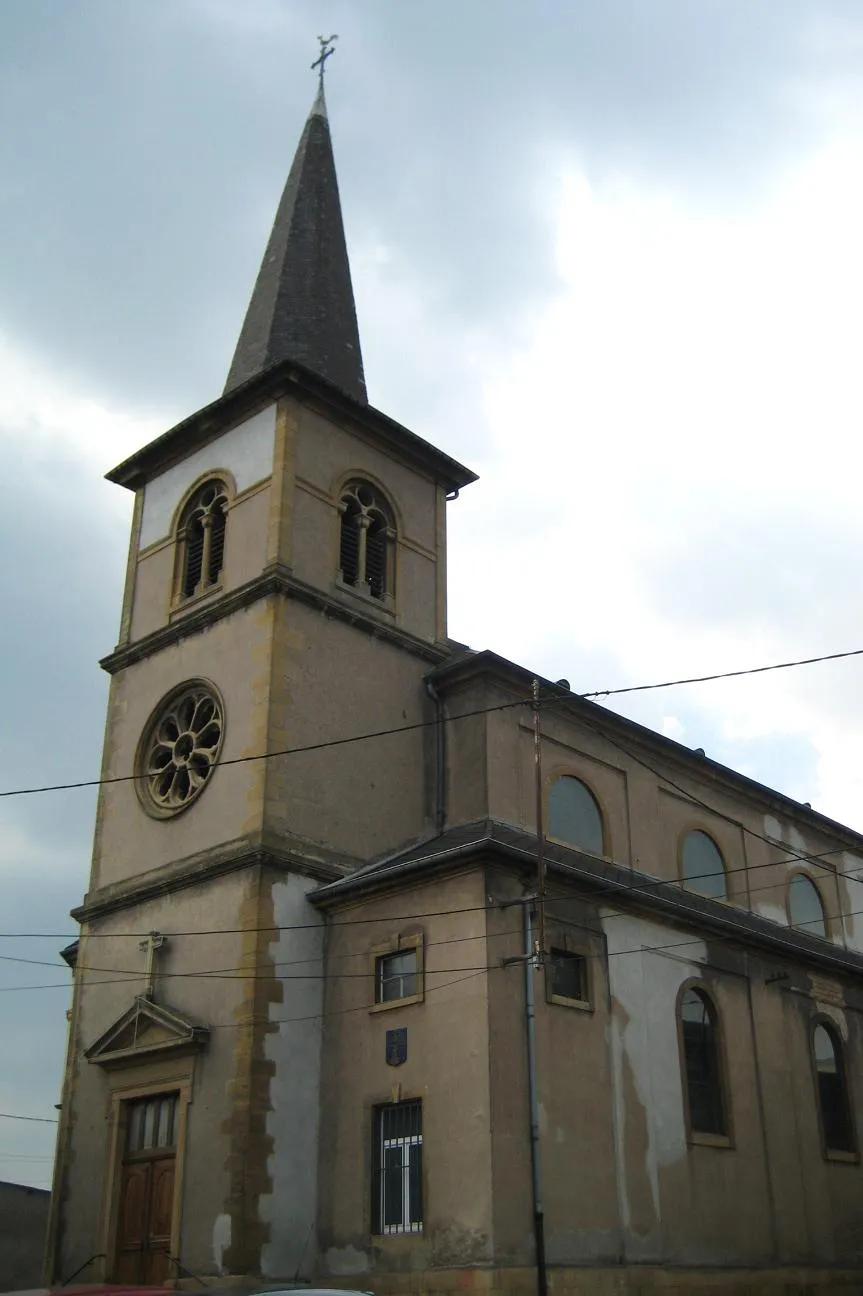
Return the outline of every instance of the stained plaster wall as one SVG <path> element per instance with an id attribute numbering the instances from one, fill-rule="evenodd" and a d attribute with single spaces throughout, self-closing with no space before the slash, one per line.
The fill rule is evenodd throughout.
<path id="1" fill-rule="evenodd" d="M 840 833 L 801 818 L 769 812 L 757 789 L 733 788 L 695 758 L 689 767 L 652 750 L 641 750 L 635 741 L 601 732 L 601 712 L 582 719 L 549 709 L 542 714 L 544 796 L 554 779 L 567 773 L 583 779 L 595 794 L 604 816 L 606 856 L 670 883 L 681 882 L 680 843 L 687 832 L 697 828 L 712 836 L 725 858 L 728 902 L 788 926 L 787 887 L 793 873 L 803 868 L 819 888 L 827 915 L 831 943 L 863 951 L 863 851 L 854 851 Z M 452 724 L 448 771 L 448 813 L 451 824 L 489 816 L 534 831 L 536 822 L 534 747 L 529 703 Z M 517 700 L 514 692 L 494 680 L 471 680 L 444 689 L 449 714 L 499 707 Z"/>
<path id="2" fill-rule="evenodd" d="M 192 887 L 98 919 L 82 933 L 77 976 L 86 975 L 86 992 L 80 996 L 75 1045 L 75 1085 L 64 1101 L 70 1103 L 72 1123 L 62 1219 L 62 1245 L 56 1272 L 65 1275 L 102 1248 L 102 1216 L 110 1167 L 110 1088 L 107 1073 L 82 1055 L 129 1008 L 144 986 L 144 955 L 138 950 L 139 933 L 157 928 L 168 936 L 169 944 L 158 953 L 157 1001 L 213 1029 L 205 1051 L 195 1059 L 193 1098 L 188 1115 L 185 1180 L 183 1187 L 182 1262 L 206 1272 L 217 1273 L 212 1232 L 224 1210 L 228 1189 L 226 1166 L 227 1145 L 219 1135 L 230 1114 L 229 1084 L 235 1073 L 236 1022 L 243 992 L 243 980 L 234 979 L 241 966 L 241 936 L 223 929 L 236 927 L 247 884 L 239 873 L 207 885 Z M 152 1064 L 136 1063 L 112 1076 L 119 1087 L 152 1081 Z M 188 1070 L 187 1059 L 158 1061 L 158 1074 L 167 1080 Z M 213 978 L 201 975 L 214 970 L 221 974 Z"/>
<path id="3" fill-rule="evenodd" d="M 319 1159 L 319 1264 L 322 1271 L 337 1276 L 487 1263 L 492 1257 L 489 1043 L 486 991 L 486 963 L 483 873 L 475 872 L 347 908 L 329 917 L 321 1105 L 327 1114 L 321 1128 Z M 423 1105 L 424 1226 L 422 1236 L 370 1236 L 373 1106 L 394 1099 L 421 1098 Z M 424 1002 L 373 1012 L 373 947 L 423 932 L 426 970 Z M 408 1060 L 396 1069 L 385 1064 L 385 1031 L 398 1026 L 408 1028 Z"/>
<path id="4" fill-rule="evenodd" d="M 267 944 L 281 988 L 281 998 L 269 1003 L 269 1029 L 264 1042 L 265 1058 L 272 1064 L 266 1129 L 273 1142 L 267 1168 L 272 1190 L 262 1195 L 259 1205 L 260 1218 L 269 1228 L 269 1240 L 262 1249 L 262 1273 L 264 1277 L 311 1276 L 316 1258 L 317 1152 L 319 1128 L 320 1068 L 324 969 L 323 918 L 305 898 L 314 883 L 309 879 L 293 875 L 272 883 L 273 917 L 281 930 Z"/>

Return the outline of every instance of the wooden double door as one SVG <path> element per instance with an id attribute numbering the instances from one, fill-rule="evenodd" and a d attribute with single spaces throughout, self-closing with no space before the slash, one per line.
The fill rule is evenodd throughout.
<path id="1" fill-rule="evenodd" d="M 158 1284 L 172 1276 L 173 1268 L 170 1257 L 176 1166 L 177 1094 L 164 1094 L 131 1102 L 127 1105 L 125 1146 L 121 1170 L 114 1271 L 114 1281 Z"/>

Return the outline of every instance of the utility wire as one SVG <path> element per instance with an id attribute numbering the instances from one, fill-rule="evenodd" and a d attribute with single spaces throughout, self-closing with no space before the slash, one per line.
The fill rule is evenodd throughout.
<path id="1" fill-rule="evenodd" d="M 47 1123 L 58 1124 L 57 1120 L 53 1118 L 42 1118 L 30 1116 L 6 1113 L 0 1112 L 0 1119 L 8 1119 L 22 1121 L 42 1123 Z"/>
<path id="2" fill-rule="evenodd" d="M 229 766 L 311 752 L 358 742 L 434 727 L 442 721 L 447 723 L 525 705 L 532 705 L 530 698 L 463 713 L 356 735 L 267 752 L 220 760 L 219 767 Z M 589 700 L 641 691 L 655 690 L 683 685 L 740 677 L 863 655 L 863 648 L 796 660 L 696 677 L 689 677 L 647 684 L 573 694 L 577 698 Z M 128 774 L 50 785 L 36 786 L 0 791 L 0 798 L 73 790 L 141 780 L 145 775 Z M 562 689 L 561 693 L 546 697 L 543 702 L 559 701 L 567 695 Z"/>
<path id="3" fill-rule="evenodd" d="M 756 667 L 712 674 L 702 676 L 677 679 L 656 683 L 646 684 L 582 693 L 577 695 L 587 700 L 642 691 L 647 691 L 682 685 L 714 681 L 758 674 L 863 655 L 863 649 L 857 649 Z"/>

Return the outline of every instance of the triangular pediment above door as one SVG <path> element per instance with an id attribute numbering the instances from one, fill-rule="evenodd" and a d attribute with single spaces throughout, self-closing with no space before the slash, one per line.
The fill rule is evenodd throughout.
<path id="1" fill-rule="evenodd" d="M 105 1067 L 162 1054 L 203 1048 L 209 1039 L 209 1028 L 176 1011 L 141 996 L 137 997 L 129 1009 L 84 1052 L 87 1060 Z"/>

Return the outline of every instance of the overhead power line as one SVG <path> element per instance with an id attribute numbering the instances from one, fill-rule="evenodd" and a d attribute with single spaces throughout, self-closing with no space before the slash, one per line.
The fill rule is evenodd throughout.
<path id="1" fill-rule="evenodd" d="M 694 677 L 687 677 L 659 682 L 572 694 L 584 701 L 642 691 L 647 691 L 759 674 L 863 655 L 863 648 L 784 662 Z M 434 727 L 441 722 L 437 718 L 394 727 L 267 752 L 220 760 L 217 764 L 220 768 L 312 752 Z M 89 788 L 136 781 L 146 776 L 133 773 L 71 782 L 11 789 L 0 791 L 0 798 L 7 798 Z M 447 723 L 531 704 L 530 699 L 524 699 L 442 718 Z M 559 701 L 567 695 L 562 691 L 542 699 L 544 705 Z"/>
<path id="2" fill-rule="evenodd" d="M 56 1119 L 52 1118 L 42 1118 L 31 1116 L 15 1114 L 5 1113 L 0 1112 L 0 1119 L 6 1119 L 30 1122 L 43 1123 L 58 1123 Z"/>

